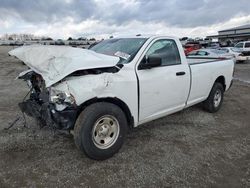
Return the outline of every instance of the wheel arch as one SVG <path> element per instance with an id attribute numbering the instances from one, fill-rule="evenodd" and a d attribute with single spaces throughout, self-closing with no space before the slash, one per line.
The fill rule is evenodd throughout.
<path id="1" fill-rule="evenodd" d="M 214 83 L 217 83 L 215 82 L 220 83 L 223 85 L 224 91 L 226 90 L 226 84 L 225 77 L 221 75 L 222 76 L 220 76 L 216 79 Z"/>
<path id="2" fill-rule="evenodd" d="M 86 101 L 80 105 L 79 114 L 88 106 L 95 103 L 102 102 L 106 102 L 111 103 L 115 105 L 116 105 L 121 108 L 125 115 L 127 120 L 128 126 L 129 128 L 133 128 L 134 126 L 134 119 L 129 108 L 127 104 L 120 99 L 116 97 L 111 97 L 99 98 L 95 97 L 95 98 L 90 99 Z"/>

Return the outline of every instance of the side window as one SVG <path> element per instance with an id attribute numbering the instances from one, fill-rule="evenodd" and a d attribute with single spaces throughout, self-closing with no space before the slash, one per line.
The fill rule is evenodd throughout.
<path id="1" fill-rule="evenodd" d="M 174 40 L 166 39 L 162 39 L 153 43 L 149 49 L 146 54 L 146 56 L 148 56 L 152 55 L 157 56 L 161 58 L 162 66 L 171 65 L 181 64 L 181 58 L 180 60 L 179 50 Z"/>
<path id="2" fill-rule="evenodd" d="M 250 48 L 250 42 L 246 42 L 248 43 L 245 43 L 245 48 Z"/>

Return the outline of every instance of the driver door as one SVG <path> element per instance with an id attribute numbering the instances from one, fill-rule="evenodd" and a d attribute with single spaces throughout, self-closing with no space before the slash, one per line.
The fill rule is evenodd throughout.
<path id="1" fill-rule="evenodd" d="M 179 50 L 174 40 L 168 39 L 161 39 L 155 41 L 147 50 L 142 61 L 139 64 L 146 63 L 146 59 L 152 56 L 157 56 L 161 58 L 161 65 L 157 67 L 150 68 L 137 70 L 137 73 L 139 81 L 139 123 L 143 123 L 174 112 L 183 109 L 185 105 L 188 96 L 190 84 L 189 69 L 188 64 L 182 64 L 181 59 L 179 54 Z"/>

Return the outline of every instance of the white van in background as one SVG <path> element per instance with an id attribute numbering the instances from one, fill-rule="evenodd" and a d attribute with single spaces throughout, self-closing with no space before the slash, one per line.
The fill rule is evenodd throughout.
<path id="1" fill-rule="evenodd" d="M 233 49 L 235 49 L 233 50 L 241 53 L 237 56 L 236 60 L 239 62 L 242 62 L 250 60 L 250 41 L 245 41 L 237 43 Z"/>
<path id="2" fill-rule="evenodd" d="M 245 42 L 240 42 L 235 45 L 235 48 L 238 48 L 242 50 L 243 51 L 250 51 L 250 41 L 243 41 Z"/>

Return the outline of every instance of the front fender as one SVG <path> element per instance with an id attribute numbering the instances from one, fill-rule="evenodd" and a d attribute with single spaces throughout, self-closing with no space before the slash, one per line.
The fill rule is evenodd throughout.
<path id="1" fill-rule="evenodd" d="M 102 73 L 104 74 L 94 75 L 87 75 L 75 77 L 70 77 L 64 80 L 64 81 L 53 86 L 52 87 L 51 89 L 60 90 L 58 91 L 66 92 L 70 94 L 74 97 L 75 101 L 78 106 L 88 100 L 96 97 L 100 98 L 110 96 L 108 97 L 113 97 L 111 92 L 110 91 L 110 84 L 112 84 L 112 79 L 110 75 L 110 73 Z"/>
<path id="2" fill-rule="evenodd" d="M 61 91 L 66 92 L 73 96 L 75 100 L 76 105 L 79 106 L 86 102 L 86 101 L 90 100 L 94 98 L 100 99 L 105 98 L 117 98 L 124 102 L 128 107 L 131 113 L 134 118 L 134 124 L 136 127 L 138 120 L 138 94 L 137 79 L 135 74 L 134 69 L 124 67 L 122 70 L 116 73 L 110 73 L 92 74 L 80 76 L 74 76 L 66 78 L 57 84 L 53 85 L 51 89 L 53 89 Z"/>

